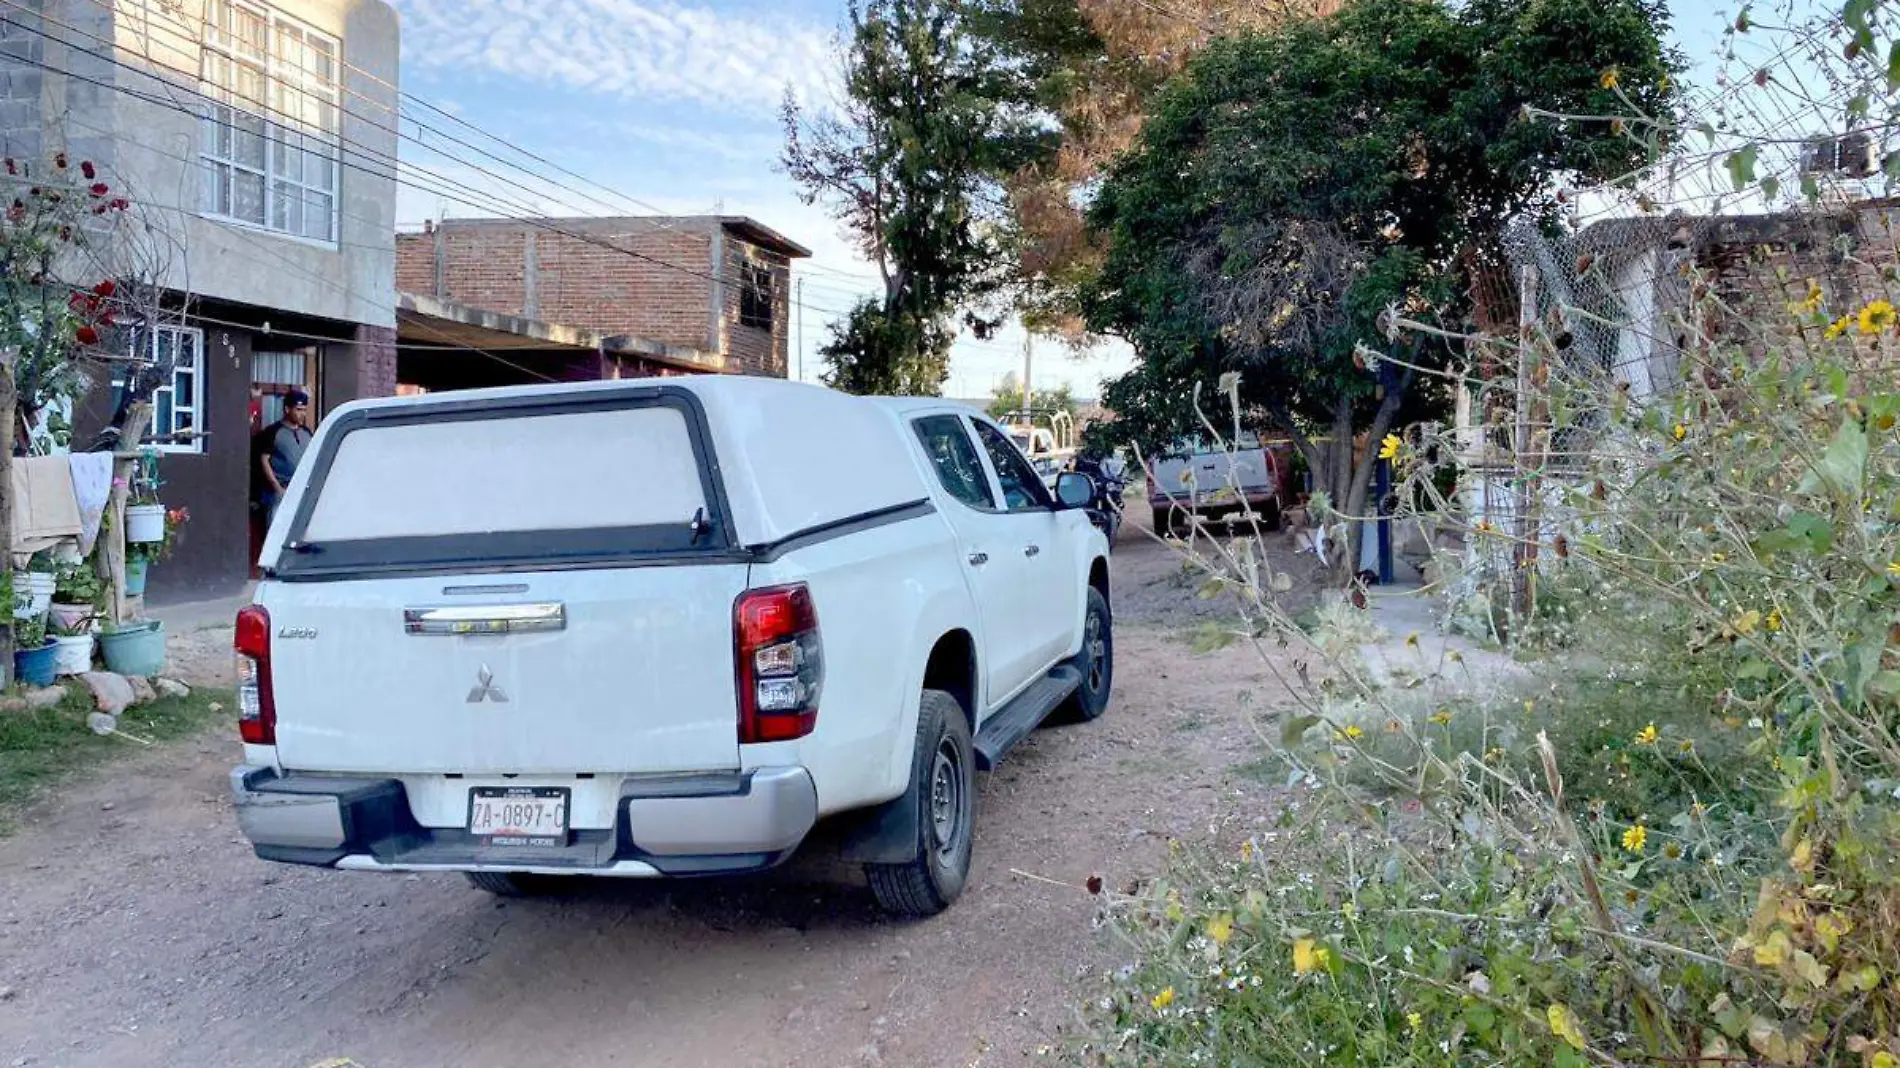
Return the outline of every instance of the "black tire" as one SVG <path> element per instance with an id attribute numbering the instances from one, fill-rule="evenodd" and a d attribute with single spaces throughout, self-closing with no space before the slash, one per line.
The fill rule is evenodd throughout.
<path id="1" fill-rule="evenodd" d="M 1175 524 L 1171 507 L 1154 507 L 1153 512 L 1153 529 L 1156 534 L 1165 537 L 1173 532 Z"/>
<path id="2" fill-rule="evenodd" d="M 966 715 L 955 698 L 941 691 L 923 691 L 910 787 L 918 816 L 916 857 L 908 862 L 864 866 L 873 894 L 882 910 L 898 918 L 919 919 L 939 914 L 957 899 L 966 884 L 972 858 L 975 805 L 973 740 Z"/>
<path id="3" fill-rule="evenodd" d="M 1092 587 L 1088 590 L 1082 649 L 1068 663 L 1082 675 L 1082 685 L 1053 716 L 1062 723 L 1090 722 L 1100 717 L 1107 709 L 1113 684 L 1114 654 L 1112 615 L 1107 599 L 1100 590 Z"/>
<path id="4" fill-rule="evenodd" d="M 486 872 L 465 872 L 465 877 L 472 886 L 496 896 L 507 898 L 526 898 L 561 892 L 569 887 L 569 882 L 558 877 L 537 875 L 528 873 Z"/>

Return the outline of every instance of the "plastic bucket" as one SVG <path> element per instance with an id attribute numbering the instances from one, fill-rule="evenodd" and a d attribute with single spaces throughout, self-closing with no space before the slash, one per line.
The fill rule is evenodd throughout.
<path id="1" fill-rule="evenodd" d="M 13 577 L 15 594 L 14 617 L 21 619 L 39 618 L 47 613 L 57 582 L 55 575 L 44 573 L 15 572 Z"/>
<path id="2" fill-rule="evenodd" d="M 56 666 L 57 646 L 50 641 L 39 649 L 16 651 L 14 655 L 15 676 L 23 684 L 38 687 L 50 686 L 57 677 Z"/>
<path id="3" fill-rule="evenodd" d="M 128 596 L 143 596 L 150 561 L 143 557 L 127 557 L 124 566 L 124 594 Z"/>
<path id="4" fill-rule="evenodd" d="M 99 640 L 107 669 L 123 676 L 149 678 L 162 674 L 166 661 L 166 643 L 161 621 L 154 621 L 125 628 L 101 633 Z"/>
<path id="5" fill-rule="evenodd" d="M 165 509 L 162 504 L 130 505 L 125 511 L 126 529 L 126 539 L 128 543 L 148 544 L 161 542 L 164 538 Z"/>
<path id="6" fill-rule="evenodd" d="M 73 636 L 57 636 L 53 638 L 55 650 L 55 671 L 57 675 L 78 675 L 91 671 L 96 637 L 89 633 Z"/>

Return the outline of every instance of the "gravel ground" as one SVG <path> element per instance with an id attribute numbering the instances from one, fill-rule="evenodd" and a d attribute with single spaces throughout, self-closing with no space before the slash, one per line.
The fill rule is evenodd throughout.
<path id="1" fill-rule="evenodd" d="M 975 872 L 960 904 L 932 921 L 901 925 L 879 918 L 859 875 L 813 849 L 761 879 L 658 884 L 608 882 L 570 897 L 503 903 L 468 887 L 459 876 L 391 876 L 271 866 L 254 858 L 236 833 L 224 778 L 239 746 L 221 731 L 122 762 L 27 812 L 19 834 L 0 843 L 0 1066 L 224 1066 L 300 1068 L 342 1057 L 366 1068 L 545 1064 L 707 1066 L 973 1066 L 1030 1064 L 1073 1023 L 1073 1006 L 1117 959 L 1094 925 L 1095 903 L 1082 886 L 1098 873 L 1116 886 L 1158 870 L 1170 839 L 1203 839 L 1228 822 L 1265 820 L 1272 790 L 1234 770 L 1258 756 L 1250 715 L 1274 701 L 1266 667 L 1242 648 L 1191 658 L 1178 632 L 1222 610 L 1195 598 L 1172 553 L 1131 525 L 1114 556 L 1119 665 L 1114 704 L 1098 723 L 1039 732 L 982 782 Z M 229 680 L 228 629 L 177 634 L 173 670 L 202 685 Z"/>

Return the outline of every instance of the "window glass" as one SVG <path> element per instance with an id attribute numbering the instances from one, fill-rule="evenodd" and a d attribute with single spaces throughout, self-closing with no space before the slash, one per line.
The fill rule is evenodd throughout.
<path id="1" fill-rule="evenodd" d="M 200 203 L 205 213 L 275 231 L 326 242 L 335 241 L 340 135 L 339 47 L 335 41 L 245 0 L 210 0 L 205 19 L 212 31 L 206 38 L 201 70 L 204 94 L 211 103 L 202 114 L 200 160 L 204 172 Z"/>
<path id="2" fill-rule="evenodd" d="M 1006 508 L 1010 511 L 1024 511 L 1047 507 L 1052 503 L 1044 483 L 1029 462 L 1007 437 L 986 423 L 977 422 L 976 429 L 996 471 L 1003 493 Z"/>
<path id="3" fill-rule="evenodd" d="M 995 510 L 995 502 L 975 446 L 970 439 L 961 418 L 953 415 L 923 417 L 914 423 L 915 432 L 934 466 L 940 482 L 946 491 L 959 500 L 979 510 Z"/>
<path id="4" fill-rule="evenodd" d="M 706 507 L 699 465 L 684 416 L 671 406 L 638 407 L 515 418 L 451 419 L 353 429 L 342 438 L 321 481 L 303 536 L 317 542 L 666 526 L 684 530 Z"/>

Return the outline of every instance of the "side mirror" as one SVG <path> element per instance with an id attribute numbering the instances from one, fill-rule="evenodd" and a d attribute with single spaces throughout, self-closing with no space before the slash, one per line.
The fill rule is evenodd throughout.
<path id="1" fill-rule="evenodd" d="M 1055 488 L 1057 500 L 1066 508 L 1084 508 L 1094 499 L 1096 492 L 1093 480 L 1083 473 L 1077 472 L 1062 472 L 1057 479 Z"/>

